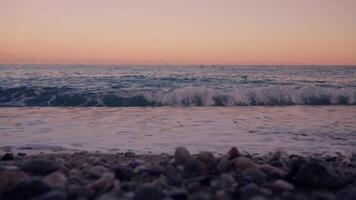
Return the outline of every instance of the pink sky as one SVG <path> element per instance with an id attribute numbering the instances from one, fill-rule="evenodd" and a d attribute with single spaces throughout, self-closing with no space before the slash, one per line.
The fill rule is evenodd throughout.
<path id="1" fill-rule="evenodd" d="M 100 64 L 356 64 L 356 0 L 125 0 L 0 0 L 0 63 L 75 63 Z"/>

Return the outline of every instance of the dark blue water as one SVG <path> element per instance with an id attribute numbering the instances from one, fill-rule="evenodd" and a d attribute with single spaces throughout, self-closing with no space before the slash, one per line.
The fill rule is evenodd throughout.
<path id="1" fill-rule="evenodd" d="M 68 106 L 83 107 L 93 106 L 98 107 L 160 106 L 234 106 L 259 105 L 356 105 L 356 66 L 98 66 L 68 65 L 64 66 L 56 65 L 0 65 L 0 106 L 20 107 L 25 106 L 51 106 L 64 107 Z"/>

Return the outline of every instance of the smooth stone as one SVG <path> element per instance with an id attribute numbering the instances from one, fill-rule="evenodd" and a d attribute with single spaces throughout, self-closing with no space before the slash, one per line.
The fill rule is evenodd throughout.
<path id="1" fill-rule="evenodd" d="M 343 177 L 338 177 L 328 168 L 320 163 L 313 161 L 306 161 L 302 159 L 297 159 L 293 164 L 287 176 L 286 177 L 289 181 L 293 183 L 299 187 L 307 189 L 312 189 L 321 188 L 334 189 L 339 188 L 345 185 L 350 180 L 347 180 Z"/>
<path id="2" fill-rule="evenodd" d="M 261 164 L 263 165 L 259 165 L 259 169 L 260 169 L 266 173 L 267 175 L 276 179 L 279 179 L 285 177 L 287 173 L 281 169 L 271 165 L 267 164 Z"/>
<path id="3" fill-rule="evenodd" d="M 236 158 L 240 157 L 240 153 L 236 147 L 232 147 L 227 153 L 225 157 L 230 160 L 232 160 Z"/>
<path id="4" fill-rule="evenodd" d="M 355 200 L 356 198 L 356 185 L 352 186 L 354 187 L 348 187 L 343 189 L 339 192 L 337 196 L 339 198 L 337 199 L 350 200 Z"/>
<path id="5" fill-rule="evenodd" d="M 135 175 L 134 171 L 130 168 L 125 166 L 117 166 L 115 169 L 115 177 L 121 181 L 128 181 Z"/>
<path id="6" fill-rule="evenodd" d="M 315 200 L 336 200 L 336 196 L 332 193 L 328 191 L 314 191 L 312 194 L 312 199 Z"/>
<path id="7" fill-rule="evenodd" d="M 196 192 L 198 193 L 195 193 L 189 196 L 188 200 L 208 200 L 212 199 L 209 194 L 201 192 Z"/>
<path id="8" fill-rule="evenodd" d="M 272 194 L 272 192 L 270 190 L 263 188 L 260 187 L 254 183 L 251 183 L 244 186 L 238 190 L 238 199 L 248 199 L 252 198 L 256 196 L 271 196 Z"/>
<path id="9" fill-rule="evenodd" d="M 174 155 L 174 159 L 176 164 L 180 165 L 184 165 L 187 159 L 191 157 L 191 156 L 188 150 L 184 147 L 180 147 L 176 148 Z"/>
<path id="10" fill-rule="evenodd" d="M 270 188 L 274 191 L 279 192 L 287 190 L 287 191 L 294 190 L 295 188 L 293 184 L 292 186 L 292 184 L 281 179 L 277 179 L 279 180 L 276 180 L 270 184 Z"/>
<path id="11" fill-rule="evenodd" d="M 67 196 L 66 196 L 65 192 L 57 190 L 53 190 L 53 191 L 48 192 L 44 194 L 34 198 L 31 200 L 67 200 Z"/>
<path id="12" fill-rule="evenodd" d="M 229 160 L 225 158 L 222 158 L 218 163 L 216 167 L 217 171 L 221 173 L 224 173 L 230 171 L 232 167 L 232 162 Z"/>
<path id="13" fill-rule="evenodd" d="M 43 159 L 33 159 L 28 161 L 27 161 L 21 166 L 22 170 L 30 174 L 37 175 L 46 175 L 51 173 L 60 169 L 60 165 L 56 162 L 51 160 Z"/>
<path id="14" fill-rule="evenodd" d="M 72 184 L 67 187 L 67 195 L 69 198 L 70 199 L 79 199 L 84 198 L 82 199 L 87 199 L 95 195 L 94 191 L 90 188 L 86 187 L 76 184 Z"/>
<path id="15" fill-rule="evenodd" d="M 200 161 L 192 157 L 190 158 L 188 158 L 185 163 L 184 167 L 184 171 L 191 175 L 196 175 L 201 174 L 204 170 L 205 167 L 204 164 Z"/>
<path id="16" fill-rule="evenodd" d="M 94 166 L 88 169 L 90 170 L 86 171 L 88 172 L 89 177 L 94 178 L 100 178 L 104 173 L 109 172 L 111 171 L 107 168 L 101 165 L 97 165 L 95 166 Z"/>
<path id="17" fill-rule="evenodd" d="M 98 193 L 100 193 L 108 191 L 113 185 L 115 177 L 114 174 L 110 173 L 104 173 L 101 178 L 100 178 L 96 180 L 87 187 L 89 187 Z"/>
<path id="18" fill-rule="evenodd" d="M 167 196 L 174 200 L 186 200 L 188 198 L 188 194 L 187 191 L 179 188 L 175 188 L 175 189 L 169 191 L 167 195 L 169 195 Z"/>
<path id="19" fill-rule="evenodd" d="M 233 176 L 229 174 L 221 174 L 220 177 L 212 181 L 211 180 L 210 186 L 216 189 L 220 189 L 227 190 L 232 189 L 235 185 L 235 181 Z"/>
<path id="20" fill-rule="evenodd" d="M 6 153 L 1 157 L 1 161 L 7 161 L 14 160 L 14 157 L 13 153 Z"/>
<path id="21" fill-rule="evenodd" d="M 13 169 L 5 170 L 0 170 L 0 188 L 4 190 L 6 190 L 10 189 L 16 185 L 19 181 L 23 181 L 29 179 L 29 177 L 26 173 L 21 170 L 17 168 Z"/>
<path id="22" fill-rule="evenodd" d="M 136 191 L 133 197 L 133 200 L 161 200 L 165 198 L 165 196 L 163 192 L 160 188 L 153 186 L 142 186 Z"/>
<path id="23" fill-rule="evenodd" d="M 22 157 L 28 155 L 25 153 L 19 152 L 17 155 Z"/>
<path id="24" fill-rule="evenodd" d="M 44 182 L 53 188 L 64 189 L 65 186 L 67 181 L 67 178 L 62 172 L 56 171 L 44 177 L 43 180 Z"/>
<path id="25" fill-rule="evenodd" d="M 236 170 L 240 171 L 244 171 L 250 169 L 254 169 L 258 168 L 258 165 L 254 163 L 251 159 L 240 157 L 241 158 L 237 158 L 234 164 Z"/>
<path id="26" fill-rule="evenodd" d="M 249 169 L 245 170 L 242 174 L 242 178 L 243 176 L 244 180 L 255 183 L 260 184 L 265 181 L 266 181 L 267 177 L 265 173 L 262 171 L 261 170 L 252 168 L 253 169 Z"/>
<path id="27" fill-rule="evenodd" d="M 197 160 L 201 161 L 205 165 L 207 169 L 211 169 L 215 168 L 216 164 L 216 160 L 214 155 L 212 154 L 214 153 L 208 152 L 200 152 L 197 156 Z"/>
<path id="28" fill-rule="evenodd" d="M 8 195 L 10 198 L 11 199 L 29 199 L 43 194 L 51 190 L 51 187 L 46 184 L 40 179 L 36 177 L 34 178 L 33 178 L 25 180 L 19 182 L 9 191 Z"/>

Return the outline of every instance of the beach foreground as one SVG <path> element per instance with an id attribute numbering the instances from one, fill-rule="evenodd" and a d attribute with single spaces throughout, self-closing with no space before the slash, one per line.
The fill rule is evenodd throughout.
<path id="1" fill-rule="evenodd" d="M 179 200 L 218 199 L 252 199 L 256 200 L 273 199 L 340 199 L 351 200 L 356 199 L 356 155 L 346 157 L 342 155 L 305 157 L 294 155 L 289 155 L 279 152 L 264 155 L 241 153 L 235 147 L 230 149 L 225 155 L 218 157 L 208 151 L 193 155 L 184 147 L 178 147 L 172 155 L 165 154 L 155 155 L 137 155 L 131 152 L 112 154 L 103 154 L 83 152 L 72 152 L 42 153 L 31 155 L 24 153 L 2 153 L 0 164 L 0 199 L 34 199 L 39 200 L 90 199 L 98 199 L 102 200 L 115 199 L 152 200 L 167 199 Z"/>

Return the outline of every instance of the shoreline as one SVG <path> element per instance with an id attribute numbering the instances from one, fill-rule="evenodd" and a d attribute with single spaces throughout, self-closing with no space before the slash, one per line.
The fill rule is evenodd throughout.
<path id="1" fill-rule="evenodd" d="M 130 151 L 122 153 L 97 153 L 81 151 L 58 151 L 29 154 L 16 152 L 8 153 L 1 152 L 0 171 L 0 199 L 75 199 L 98 199 L 102 200 L 121 199 L 133 200 L 168 199 L 176 200 L 215 199 L 312 199 L 356 199 L 356 154 L 349 157 L 340 154 L 336 156 L 307 156 L 289 155 L 279 152 L 264 155 L 248 154 L 241 154 L 237 148 L 231 148 L 226 154 L 217 156 L 209 152 L 203 152 L 196 154 L 191 154 L 185 147 L 180 147 L 169 154 L 136 154 Z"/>

